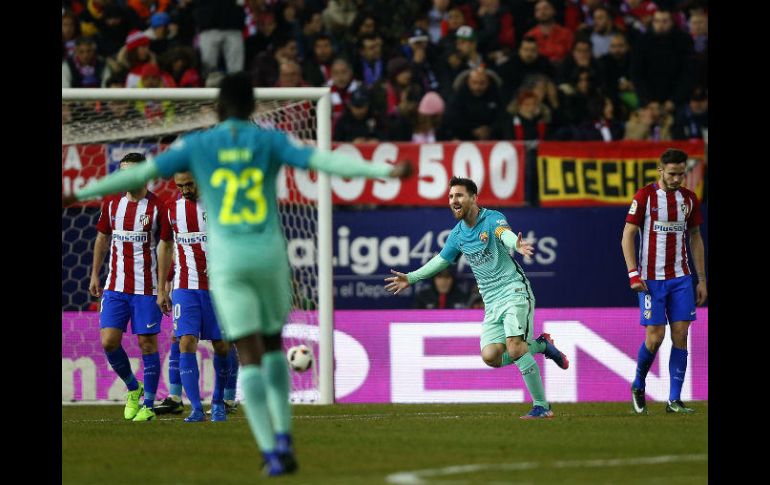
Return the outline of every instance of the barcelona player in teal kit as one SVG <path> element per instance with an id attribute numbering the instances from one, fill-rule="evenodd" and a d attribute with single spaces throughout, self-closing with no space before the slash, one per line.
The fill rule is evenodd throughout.
<path id="1" fill-rule="evenodd" d="M 209 286 L 224 339 L 235 343 L 241 364 L 239 375 L 248 423 L 265 460 L 264 471 L 269 477 L 296 471 L 291 434 L 290 382 L 287 362 L 281 348 L 281 331 L 291 307 L 291 274 L 283 231 L 280 225 L 276 196 L 276 178 L 282 165 L 286 164 L 302 169 L 314 169 L 345 177 L 363 176 L 370 178 L 405 177 L 411 175 L 411 163 L 368 163 L 343 155 L 315 149 L 292 140 L 283 132 L 262 129 L 249 120 L 256 104 L 249 75 L 242 72 L 226 77 L 221 83 L 217 106 L 220 123 L 208 130 L 182 136 L 165 151 L 135 170 L 127 170 L 98 181 L 75 193 L 75 198 L 81 200 L 140 185 L 157 176 L 169 177 L 175 173 L 190 170 L 197 181 L 203 203 L 208 213 L 208 266 Z M 62 203 L 72 202 L 72 198 L 66 196 Z"/>
<path id="2" fill-rule="evenodd" d="M 566 356 L 556 349 L 549 334 L 543 334 L 536 339 L 532 339 L 535 300 L 530 284 L 521 267 L 508 253 L 511 248 L 526 256 L 532 255 L 533 247 L 512 232 L 506 219 L 500 212 L 479 207 L 477 203 L 477 186 L 471 179 L 453 177 L 450 182 L 449 204 L 454 216 L 459 221 L 450 234 L 441 252 L 418 270 L 406 274 L 391 270 L 395 276 L 387 278 L 386 289 L 396 294 L 417 281 L 431 277 L 459 259 L 464 254 L 475 276 L 485 307 L 485 313 L 480 344 L 482 358 L 489 367 L 499 367 L 514 364 L 519 368 L 534 403 L 532 410 L 523 419 L 550 418 L 554 415 L 545 396 L 538 365 L 532 353 L 542 353 L 564 369 L 568 368 L 569 362 Z"/>

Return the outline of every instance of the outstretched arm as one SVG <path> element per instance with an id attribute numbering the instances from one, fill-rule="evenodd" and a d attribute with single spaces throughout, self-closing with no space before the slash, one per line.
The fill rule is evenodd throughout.
<path id="1" fill-rule="evenodd" d="M 406 274 L 392 270 L 390 272 L 396 276 L 385 278 L 388 283 L 385 287 L 387 291 L 397 294 L 402 290 L 414 283 L 423 279 L 429 278 L 450 266 L 450 262 L 441 257 L 441 255 L 436 255 L 422 267 L 410 273 Z"/>
<path id="2" fill-rule="evenodd" d="M 498 228 L 502 230 L 499 236 L 501 240 L 507 248 L 512 249 L 527 257 L 531 257 L 533 253 L 534 249 L 532 245 L 522 239 L 522 233 L 518 232 L 518 236 L 508 229 Z"/>
<path id="3" fill-rule="evenodd" d="M 81 190 L 75 191 L 74 195 L 62 196 L 62 202 L 64 206 L 70 205 L 76 201 L 81 201 L 115 193 L 123 191 L 129 191 L 141 188 L 148 181 L 159 176 L 158 170 L 153 160 L 146 161 L 148 162 L 137 164 L 136 166 L 115 172 L 90 184 Z"/>
<path id="4" fill-rule="evenodd" d="M 313 169 L 344 177 L 388 178 L 386 177 L 404 178 L 410 176 L 412 172 L 412 167 L 410 162 L 406 161 L 393 165 L 385 163 L 367 163 L 351 156 L 339 153 L 320 150 L 316 150 L 309 159 L 309 166 Z"/>

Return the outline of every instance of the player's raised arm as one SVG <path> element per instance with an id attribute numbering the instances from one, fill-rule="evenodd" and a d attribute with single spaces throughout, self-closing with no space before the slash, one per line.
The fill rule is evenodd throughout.
<path id="1" fill-rule="evenodd" d="M 62 196 L 62 205 L 67 206 L 77 201 L 81 201 L 95 198 L 124 191 L 131 191 L 142 187 L 150 180 L 159 176 L 159 173 L 156 165 L 151 159 L 146 162 L 139 164 L 123 170 L 117 171 L 90 184 L 86 187 L 77 191 L 72 195 Z"/>
<path id="2" fill-rule="evenodd" d="M 316 150 L 311 156 L 309 160 L 309 166 L 313 169 L 344 177 L 349 177 L 384 178 L 390 177 L 397 178 L 408 178 L 412 173 L 412 165 L 410 161 L 403 161 L 393 165 L 385 163 L 368 163 L 348 155 L 328 151 Z"/>
<path id="3" fill-rule="evenodd" d="M 445 259 L 439 254 L 434 257 L 420 268 L 407 274 L 396 271 L 391 269 L 391 273 L 395 276 L 384 279 L 389 283 L 384 286 L 386 290 L 396 294 L 418 281 L 429 278 L 433 276 L 449 266 L 450 262 Z"/>

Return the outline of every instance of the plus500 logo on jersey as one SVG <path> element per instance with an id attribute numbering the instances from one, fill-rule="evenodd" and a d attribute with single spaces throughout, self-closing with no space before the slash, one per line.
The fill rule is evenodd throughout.
<path id="1" fill-rule="evenodd" d="M 191 232 L 178 234 L 175 236 L 176 243 L 184 245 L 190 245 L 207 242 L 207 237 L 206 233 L 200 232 Z"/>
<path id="2" fill-rule="evenodd" d="M 653 228 L 654 232 L 665 232 L 663 233 L 672 232 L 684 232 L 686 229 L 686 222 L 655 222 Z"/>
<path id="3" fill-rule="evenodd" d="M 112 236 L 113 240 L 118 242 L 122 242 L 143 243 L 149 241 L 147 232 L 127 231 L 113 231 Z"/>

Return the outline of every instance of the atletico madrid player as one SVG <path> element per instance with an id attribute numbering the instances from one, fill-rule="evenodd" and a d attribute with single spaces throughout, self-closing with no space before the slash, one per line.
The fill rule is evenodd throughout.
<path id="1" fill-rule="evenodd" d="M 226 382 L 231 372 L 228 357 L 228 344 L 222 337 L 210 296 L 206 257 L 207 229 L 207 215 L 198 195 L 198 188 L 191 173 L 187 171 L 174 174 L 174 181 L 181 197 L 169 203 L 161 216 L 165 219 L 158 249 L 158 276 L 161 280 L 168 274 L 171 261 L 172 239 L 176 250 L 173 290 L 170 300 L 165 288 L 159 291 L 158 302 L 162 310 L 166 313 L 173 309 L 174 334 L 180 345 L 179 370 L 181 382 L 192 406 L 192 411 L 185 422 L 198 422 L 205 421 L 199 390 L 199 372 L 196 354 L 199 339 L 211 340 L 215 354 L 214 359 L 215 381 L 211 414 L 212 421 L 226 421 L 224 391 Z"/>
<path id="2" fill-rule="evenodd" d="M 696 306 L 705 303 L 707 296 L 705 272 L 704 246 L 699 227 L 702 222 L 700 204 L 695 194 L 683 186 L 688 155 L 683 151 L 669 148 L 662 154 L 658 168 L 660 176 L 659 180 L 642 188 L 635 194 L 627 216 L 621 244 L 628 271 L 631 288 L 639 293 L 641 324 L 646 327 L 646 339 L 639 349 L 636 377 L 632 386 L 632 401 L 635 412 L 646 413 L 645 379 L 665 335 L 665 325 L 671 325 L 672 348 L 669 362 L 670 390 L 666 411 L 676 413 L 692 413 L 692 409 L 684 405 L 680 396 L 687 366 L 687 340 L 690 322 L 696 320 Z M 694 292 L 685 238 L 687 233 L 697 274 L 697 285 Z M 640 260 L 637 264 L 635 253 L 635 236 L 640 235 Z"/>
<path id="3" fill-rule="evenodd" d="M 110 365 L 127 386 L 128 392 L 124 413 L 124 419 L 136 421 L 147 421 L 155 418 L 153 405 L 160 374 L 160 361 L 157 344 L 157 335 L 160 331 L 162 313 L 156 304 L 157 282 L 156 271 L 157 261 L 155 252 L 161 229 L 162 219 L 159 214 L 164 203 L 143 185 L 137 189 L 121 196 L 107 199 L 102 203 L 102 211 L 96 227 L 98 232 L 94 248 L 94 258 L 89 289 L 91 295 L 102 298 L 100 317 L 100 340 Z M 144 384 L 136 379 L 131 369 L 130 361 L 120 342 L 130 319 L 132 333 L 137 335 L 144 366 Z M 120 162 L 120 170 L 145 162 L 145 155 L 133 152 L 125 155 Z M 109 271 L 103 295 L 99 275 L 109 245 Z M 144 393 L 144 405 L 139 407 L 139 398 Z"/>

